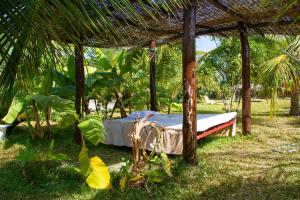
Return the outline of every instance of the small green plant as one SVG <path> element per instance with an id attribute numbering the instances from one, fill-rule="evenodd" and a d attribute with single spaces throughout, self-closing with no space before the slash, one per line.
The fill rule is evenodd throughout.
<path id="1" fill-rule="evenodd" d="M 159 169 L 163 169 L 168 176 L 172 177 L 171 168 L 171 164 L 169 160 L 167 155 L 159 150 L 160 144 L 161 132 L 155 123 L 146 120 L 153 115 L 149 115 L 139 120 L 138 118 L 135 122 L 133 130 L 129 134 L 132 141 L 133 147 L 133 157 L 132 161 L 128 160 L 122 160 L 125 164 L 121 169 L 121 175 L 122 177 L 119 182 L 120 190 L 124 191 L 126 186 L 131 187 L 137 187 L 144 186 L 148 192 L 147 185 L 148 182 L 155 183 L 160 183 L 163 175 L 162 171 Z M 150 135 L 152 131 L 155 131 L 157 141 L 154 147 L 150 153 L 147 153 L 146 149 L 142 147 L 141 134 L 144 131 Z M 146 131 L 150 128 L 148 127 L 152 128 L 150 132 Z M 147 139 L 143 142 L 147 143 Z"/>
<path id="2" fill-rule="evenodd" d="M 20 162 L 21 167 L 26 167 L 30 165 L 30 163 L 37 161 L 52 161 L 50 160 L 59 161 L 67 160 L 70 158 L 65 154 L 61 153 L 55 154 L 57 153 L 53 153 L 54 145 L 54 140 L 53 138 L 49 145 L 47 155 L 45 156 L 40 154 L 38 150 L 39 149 L 38 147 L 34 147 L 30 144 L 30 140 L 28 139 L 27 139 L 25 147 L 20 149 L 19 151 L 19 155 L 17 158 Z"/>
<path id="3" fill-rule="evenodd" d="M 37 160 L 38 158 L 38 153 L 37 148 L 32 147 L 30 144 L 30 143 L 29 139 L 27 139 L 25 147 L 20 149 L 19 152 L 19 156 L 16 158 L 20 161 L 20 165 L 23 167 L 27 166 L 28 164 L 29 163 Z"/>
<path id="4" fill-rule="evenodd" d="M 82 138 L 83 144 L 79 157 L 80 168 L 81 172 L 85 178 L 86 182 L 91 188 L 98 189 L 111 189 L 111 184 L 110 175 L 107 167 L 103 161 L 97 156 L 89 158 L 88 154 L 88 150 L 85 144 L 84 138 L 83 140 Z M 78 125 L 84 137 L 90 142 L 96 146 L 99 142 L 104 142 L 105 135 L 104 134 L 104 127 L 102 119 L 99 115 L 95 114 L 87 115 L 80 120 Z"/>

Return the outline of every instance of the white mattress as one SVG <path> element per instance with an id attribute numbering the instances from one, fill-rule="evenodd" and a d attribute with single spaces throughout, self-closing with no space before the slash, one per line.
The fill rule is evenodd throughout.
<path id="1" fill-rule="evenodd" d="M 147 120 L 151 121 L 156 122 L 158 126 L 166 128 L 166 130 L 163 134 L 163 137 L 161 141 L 162 151 L 169 154 L 182 154 L 182 114 L 156 114 Z M 105 119 L 104 123 L 106 134 L 105 144 L 110 144 L 118 146 L 125 146 L 132 147 L 130 139 L 128 135 L 133 126 L 134 118 L 122 118 L 124 119 L 106 120 Z M 218 114 L 197 114 L 197 132 L 202 132 L 216 126 L 227 122 L 231 120 L 236 118 L 237 112 L 230 112 L 232 113 Z M 156 142 L 155 134 L 154 133 L 152 138 L 151 136 L 145 149 L 151 150 Z M 142 139 L 143 142 L 143 136 Z"/>

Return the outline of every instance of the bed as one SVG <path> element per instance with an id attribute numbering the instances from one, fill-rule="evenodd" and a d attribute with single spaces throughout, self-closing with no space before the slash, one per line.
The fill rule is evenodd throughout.
<path id="1" fill-rule="evenodd" d="M 105 120 L 104 123 L 106 134 L 105 144 L 120 146 L 124 146 L 131 147 L 131 141 L 128 135 L 133 126 L 134 121 L 137 116 L 141 117 L 149 114 L 153 114 L 153 116 L 147 120 L 155 122 L 159 127 L 164 128 L 160 142 L 160 150 L 168 154 L 181 155 L 183 147 L 182 140 L 183 142 L 182 131 L 182 114 L 168 114 L 152 113 L 140 111 L 141 112 L 136 112 L 127 118 L 110 120 Z M 231 113 L 217 114 L 197 114 L 197 139 L 199 140 L 209 135 L 217 133 L 228 136 L 234 136 L 236 131 L 236 120 L 237 112 L 229 112 Z M 156 142 L 156 135 L 152 130 L 146 144 L 144 144 L 147 150 L 152 150 Z M 141 141 L 146 141 L 147 134 L 146 131 L 142 133 Z"/>

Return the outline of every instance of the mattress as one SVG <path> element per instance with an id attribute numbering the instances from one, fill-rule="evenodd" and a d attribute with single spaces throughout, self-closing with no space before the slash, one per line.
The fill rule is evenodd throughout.
<path id="1" fill-rule="evenodd" d="M 182 114 L 160 114 L 156 113 L 152 117 L 148 119 L 148 121 L 155 122 L 159 127 L 163 127 L 165 131 L 162 132 L 162 137 L 160 140 L 160 150 L 168 154 L 175 154 L 179 155 L 182 154 L 183 141 L 182 132 L 182 124 L 183 118 Z M 133 129 L 134 118 L 128 116 L 128 118 L 109 120 L 105 120 L 104 123 L 106 134 L 105 144 L 120 146 L 132 147 L 131 141 L 129 137 L 129 132 Z M 234 112 L 229 113 L 219 114 L 197 114 L 197 132 L 200 133 L 205 131 L 209 129 L 225 123 L 235 119 L 237 114 L 238 113 Z M 153 130 L 150 134 L 146 144 L 141 144 L 148 150 L 152 150 L 157 142 L 156 134 Z M 145 141 L 148 136 L 149 132 L 147 134 L 146 131 L 142 133 L 141 140 Z M 235 122 L 230 130 L 235 132 Z"/>

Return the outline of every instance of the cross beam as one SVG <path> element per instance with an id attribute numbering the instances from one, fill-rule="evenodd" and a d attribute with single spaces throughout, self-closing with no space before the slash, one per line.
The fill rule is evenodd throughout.
<path id="1" fill-rule="evenodd" d="M 230 15 L 236 17 L 240 20 L 244 22 L 249 23 L 249 19 L 244 16 L 234 11 L 228 7 L 218 0 L 209 0 L 209 2 L 217 8 Z M 255 31 L 260 35 L 264 37 L 264 35 L 262 31 L 257 28 L 254 28 Z"/>

